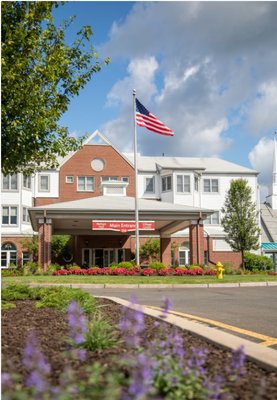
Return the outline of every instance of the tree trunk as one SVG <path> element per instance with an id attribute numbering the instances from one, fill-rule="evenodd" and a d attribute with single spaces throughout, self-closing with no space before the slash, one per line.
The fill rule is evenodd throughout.
<path id="1" fill-rule="evenodd" d="M 241 250 L 242 264 L 243 273 L 245 270 L 245 265 L 244 254 L 244 250 Z"/>

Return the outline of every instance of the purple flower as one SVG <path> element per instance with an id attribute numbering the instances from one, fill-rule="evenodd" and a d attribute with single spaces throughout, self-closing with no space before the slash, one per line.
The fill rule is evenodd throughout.
<path id="1" fill-rule="evenodd" d="M 11 376 L 9 373 L 3 372 L 1 375 L 1 384 L 3 389 L 8 389 L 12 388 L 14 384 Z"/>
<path id="2" fill-rule="evenodd" d="M 152 377 L 151 366 L 151 362 L 149 358 L 145 355 L 141 353 L 133 360 L 133 364 L 131 372 L 130 384 L 129 387 L 128 392 L 132 397 L 137 399 L 142 398 L 147 395 L 151 387 Z"/>
<path id="3" fill-rule="evenodd" d="M 23 360 L 23 364 L 29 373 L 26 379 L 27 386 L 35 388 L 36 391 L 41 392 L 47 389 L 48 386 L 47 379 L 46 379 L 50 372 L 50 365 L 46 362 L 42 353 L 40 350 L 38 341 L 35 332 L 31 331 L 27 339 L 26 345 L 24 349 Z"/>
<path id="4" fill-rule="evenodd" d="M 242 347 L 241 345 L 237 350 L 233 351 L 232 356 L 230 363 L 230 364 L 226 369 L 227 374 L 228 372 L 230 379 L 235 380 L 241 376 L 245 374 L 245 360 L 246 358 L 243 345 Z"/>
<path id="5" fill-rule="evenodd" d="M 191 357 L 187 360 L 187 370 L 184 371 L 188 374 L 188 370 L 193 370 L 194 374 L 197 376 L 204 376 L 206 372 L 203 366 L 204 366 L 208 352 L 208 350 L 204 348 L 192 348 L 192 353 Z"/>
<path id="6" fill-rule="evenodd" d="M 88 330 L 87 321 L 86 317 L 84 315 L 82 310 L 78 305 L 77 301 L 73 301 L 69 304 L 68 309 L 68 317 L 69 331 L 69 335 L 73 342 L 77 345 L 82 344 L 85 340 L 85 336 Z"/>
<path id="7" fill-rule="evenodd" d="M 140 309 L 132 309 L 128 307 L 124 307 L 122 317 L 118 326 L 122 333 L 126 343 L 132 347 L 139 347 L 141 340 L 140 336 L 143 331 L 145 326 L 144 323 L 144 315 Z M 131 303 L 135 304 L 133 298 Z"/>
<path id="8" fill-rule="evenodd" d="M 165 297 L 163 299 L 162 310 L 163 308 L 163 315 L 165 318 L 171 309 L 172 309 L 173 305 L 173 304 L 169 298 Z"/>

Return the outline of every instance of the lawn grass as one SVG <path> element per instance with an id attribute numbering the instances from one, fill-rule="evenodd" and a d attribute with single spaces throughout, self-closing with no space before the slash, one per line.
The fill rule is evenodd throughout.
<path id="1" fill-rule="evenodd" d="M 6 277 L 2 277 L 2 281 L 4 284 L 17 283 L 25 284 L 36 283 L 54 283 L 52 284 L 64 283 L 71 284 L 75 283 L 92 284 L 189 284 L 232 283 L 257 282 L 277 281 L 277 276 L 265 275 L 228 275 L 224 276 L 223 280 L 219 280 L 214 276 L 135 276 L 84 276 L 80 275 L 58 276 L 47 276 L 28 276 Z"/>

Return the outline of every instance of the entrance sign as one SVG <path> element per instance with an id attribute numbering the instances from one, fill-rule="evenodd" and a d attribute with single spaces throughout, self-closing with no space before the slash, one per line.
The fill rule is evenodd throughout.
<path id="1" fill-rule="evenodd" d="M 136 227 L 136 222 L 134 221 L 117 221 L 97 220 L 93 220 L 92 223 L 92 230 L 110 230 L 114 231 L 123 232 L 135 231 Z M 139 230 L 155 230 L 155 222 L 153 221 L 139 221 Z"/>

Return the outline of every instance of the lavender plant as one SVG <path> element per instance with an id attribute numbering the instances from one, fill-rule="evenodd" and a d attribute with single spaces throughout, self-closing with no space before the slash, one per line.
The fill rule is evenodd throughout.
<path id="1" fill-rule="evenodd" d="M 88 322 L 82 310 L 78 305 L 77 301 L 72 301 L 68 307 L 68 316 L 69 334 L 70 342 L 74 347 L 82 345 L 85 341 L 86 334 L 88 331 Z M 70 355 L 74 358 L 80 359 L 80 361 L 85 361 L 86 357 L 86 350 L 81 348 L 71 349 Z"/>
<path id="2" fill-rule="evenodd" d="M 31 331 L 28 336 L 25 348 L 24 349 L 23 361 L 22 362 L 28 373 L 26 380 L 26 386 L 32 388 L 36 397 L 40 398 L 41 393 L 45 392 L 49 388 L 48 377 L 50 373 L 50 365 L 46 362 L 44 357 L 40 349 L 38 340 L 34 331 Z"/>
<path id="3" fill-rule="evenodd" d="M 111 369 L 106 365 L 102 365 L 96 362 L 84 370 L 80 380 L 73 366 L 86 360 L 87 351 L 84 347 L 91 351 L 100 348 L 97 343 L 110 337 L 114 345 L 115 338 L 111 326 L 107 328 L 102 319 L 98 318 L 99 325 L 97 328 L 97 318 L 89 323 L 77 301 L 73 301 L 69 304 L 67 312 L 70 342 L 71 346 L 69 351 L 64 354 L 65 360 L 65 368 L 60 377 L 59 385 L 54 387 L 49 384 L 48 379 L 50 372 L 50 366 L 45 360 L 39 348 L 37 337 L 33 331 L 29 335 L 24 351 L 23 364 L 28 373 L 24 386 L 10 375 L 4 372 L 2 376 L 3 392 L 3 400 L 14 400 L 36 399 L 45 400 L 67 400 L 79 398 L 83 400 L 147 400 L 151 399 L 182 400 L 194 399 L 201 400 L 230 400 L 234 398 L 232 391 L 235 384 L 245 372 L 245 354 L 242 347 L 233 353 L 228 366 L 222 373 L 214 376 L 208 375 L 205 367 L 208 353 L 207 349 L 195 348 L 190 348 L 188 343 L 184 345 L 181 332 L 164 322 L 154 322 L 155 336 L 153 340 L 145 342 L 144 335 L 146 325 L 143 312 L 136 303 L 136 299 L 132 298 L 132 308 L 126 307 L 123 312 L 119 327 L 129 350 L 128 354 L 123 363 L 117 359 L 113 362 L 118 371 Z M 163 314 L 162 318 L 166 318 L 172 306 L 170 300 L 165 298 L 163 302 Z M 120 371 L 120 367 L 126 373 L 125 378 Z M 88 347 L 89 340 L 92 344 L 92 348 Z"/>

